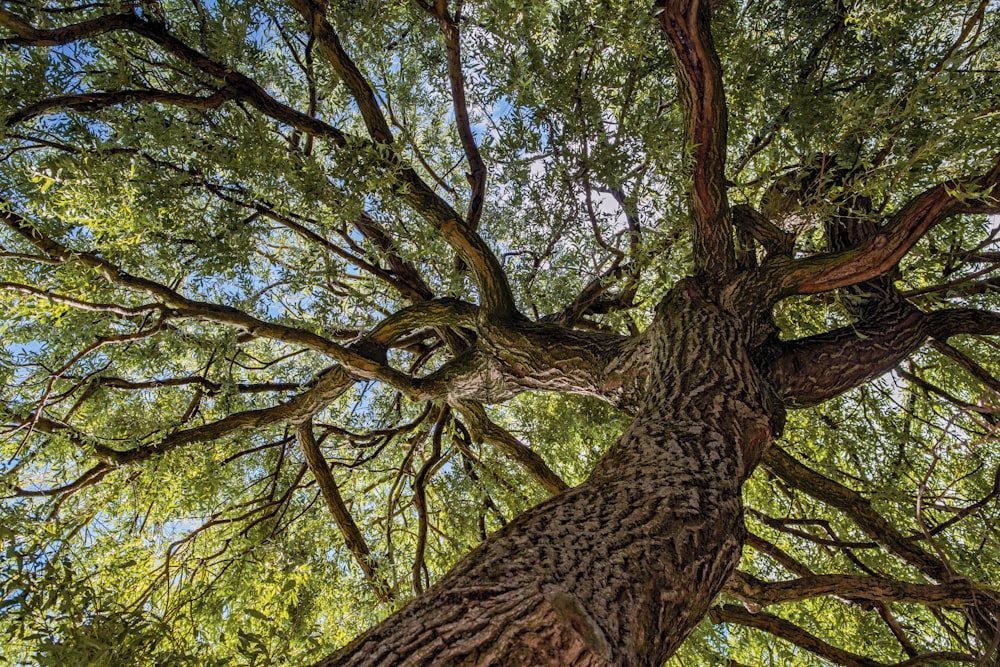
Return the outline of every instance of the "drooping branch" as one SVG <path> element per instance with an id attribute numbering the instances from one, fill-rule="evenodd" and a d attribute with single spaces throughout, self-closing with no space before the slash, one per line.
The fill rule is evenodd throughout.
<path id="1" fill-rule="evenodd" d="M 38 227 L 11 210 L 8 204 L 0 202 L 0 220 L 8 227 L 51 257 L 67 263 L 74 262 L 95 271 L 110 283 L 158 298 L 164 303 L 166 316 L 203 320 L 237 327 L 252 334 L 296 344 L 320 352 L 345 365 L 353 374 L 370 379 L 379 379 L 404 390 L 413 388 L 413 383 L 407 375 L 358 352 L 305 329 L 265 322 L 233 307 L 190 299 L 157 282 L 128 273 L 109 261 L 91 252 L 74 251 L 41 232 Z"/>
<path id="2" fill-rule="evenodd" d="M 490 420 L 482 405 L 473 401 L 454 402 L 455 408 L 461 413 L 474 438 L 483 440 L 495 447 L 518 464 L 544 487 L 550 494 L 558 494 L 570 487 L 545 462 L 539 454 L 523 443 L 507 430 Z"/>
<path id="3" fill-rule="evenodd" d="M 675 60 L 685 127 L 685 149 L 691 153 L 692 184 L 690 195 L 695 269 L 696 273 L 721 282 L 735 270 L 735 257 L 725 176 L 726 154 L 727 110 L 722 79 L 721 65 L 712 40 L 710 25 L 711 17 L 710 3 L 706 0 L 662 0 L 658 11 Z"/>
<path id="4" fill-rule="evenodd" d="M 737 605 L 723 605 L 712 609 L 710 614 L 714 623 L 733 623 L 765 631 L 813 653 L 825 660 L 844 667 L 890 667 L 887 663 L 879 662 L 836 647 L 815 636 L 792 622 L 766 612 L 752 613 Z M 934 652 L 920 655 L 891 665 L 891 667 L 917 667 L 923 665 L 940 663 L 945 661 L 975 663 L 977 659 L 969 654 L 954 652 Z"/>
<path id="5" fill-rule="evenodd" d="M 763 461 L 766 467 L 791 486 L 845 513 L 866 535 L 934 580 L 942 582 L 951 580 L 951 574 L 946 565 L 905 536 L 892 524 L 871 507 L 871 503 L 859 493 L 840 484 L 814 471 L 796 460 L 779 447 L 773 445 L 765 454 Z"/>
<path id="6" fill-rule="evenodd" d="M 296 438 L 303 453 L 307 464 L 318 484 L 322 495 L 344 539 L 346 545 L 363 571 L 366 578 L 373 586 L 376 594 L 382 602 L 388 602 L 392 596 L 391 587 L 379 570 L 379 565 L 345 503 L 327 462 L 316 441 L 311 418 L 307 418 L 296 427 Z"/>

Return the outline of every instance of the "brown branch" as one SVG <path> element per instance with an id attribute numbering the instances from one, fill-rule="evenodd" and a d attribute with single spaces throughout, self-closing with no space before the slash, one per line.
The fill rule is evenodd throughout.
<path id="1" fill-rule="evenodd" d="M 735 257 L 725 179 L 727 116 L 721 65 L 713 44 L 710 27 L 711 9 L 708 0 L 660 0 L 658 11 L 662 25 L 667 35 L 675 61 L 685 125 L 685 149 L 691 152 L 693 181 L 689 201 L 693 225 L 693 247 L 696 273 L 721 282 L 735 270 Z"/>
<path id="2" fill-rule="evenodd" d="M 441 460 L 443 431 L 451 417 L 451 410 L 447 407 L 442 407 L 432 431 L 432 449 L 431 456 L 427 457 L 414 479 L 413 483 L 414 495 L 414 503 L 418 516 L 418 529 L 414 560 L 412 568 L 412 581 L 414 593 L 419 596 L 425 589 L 425 579 L 427 575 L 425 565 L 425 553 L 428 525 L 426 487 L 429 478 Z"/>
<path id="3" fill-rule="evenodd" d="M 473 436 L 492 445 L 517 463 L 547 490 L 552 494 L 557 494 L 570 488 L 545 462 L 540 455 L 519 440 L 505 429 L 491 421 L 482 405 L 473 401 L 456 401 L 452 404 L 463 416 Z"/>
<path id="4" fill-rule="evenodd" d="M 96 36 L 117 30 L 125 29 L 132 25 L 136 17 L 133 13 L 122 13 L 103 16 L 59 28 L 49 29 L 36 29 L 19 16 L 3 8 L 0 8 L 0 25 L 12 31 L 17 37 L 0 40 L 0 44 L 33 47 L 48 47 L 62 45 Z"/>
<path id="5" fill-rule="evenodd" d="M 714 607 L 710 612 L 713 623 L 733 623 L 767 632 L 815 654 L 823 659 L 844 667 L 891 667 L 884 663 L 878 662 L 833 646 L 791 622 L 766 612 L 752 613 L 737 605 L 725 605 Z M 913 667 L 947 661 L 975 663 L 977 658 L 969 654 L 954 652 L 935 652 L 916 656 L 890 666 L 893 667 Z"/>
<path id="6" fill-rule="evenodd" d="M 100 376 L 93 381 L 99 385 L 115 389 L 130 390 L 141 390 L 192 385 L 197 385 L 208 395 L 221 393 L 226 385 L 208 379 L 203 376 L 191 376 L 142 381 L 136 381 L 114 376 Z M 239 393 L 279 392 L 290 391 L 303 387 L 300 383 L 267 382 L 269 383 L 239 383 L 230 386 Z"/>
<path id="7" fill-rule="evenodd" d="M 518 314 L 507 278 L 498 260 L 483 239 L 470 228 L 464 219 L 392 151 L 379 150 L 386 169 L 397 178 L 397 195 L 412 208 L 431 223 L 476 275 L 484 308 L 493 317 L 503 319 L 517 318 Z M 349 137 L 338 129 L 314 117 L 278 102 L 254 81 L 192 48 L 171 34 L 162 23 L 149 22 L 130 14 L 123 15 L 113 29 L 125 29 L 152 41 L 174 56 L 207 74 L 222 80 L 235 99 L 242 100 L 262 113 L 303 133 L 328 139 L 340 148 L 347 145 Z M 308 21 L 322 48 L 353 95 L 376 144 L 391 144 L 392 138 L 387 124 L 371 88 L 344 50 L 326 17 L 323 5 L 312 0 L 296 0 L 292 2 Z M 19 36 L 29 37 L 28 23 L 18 18 L 13 29 Z M 366 143 L 355 138 L 354 143 Z"/>
<path id="8" fill-rule="evenodd" d="M 946 582 L 952 579 L 946 565 L 908 539 L 892 524 L 872 508 L 871 503 L 859 493 L 823 476 L 797 461 L 779 447 L 772 445 L 765 454 L 763 461 L 766 467 L 792 487 L 843 512 L 870 538 L 915 567 L 930 578 L 940 582 Z"/>
<path id="9" fill-rule="evenodd" d="M 111 465 L 125 465 L 151 458 L 188 444 L 218 439 L 243 428 L 258 428 L 279 423 L 298 423 L 314 414 L 338 397 L 353 384 L 354 380 L 341 366 L 334 366 L 321 373 L 313 385 L 305 391 L 280 404 L 271 407 L 234 413 L 217 421 L 172 433 L 157 442 L 125 450 L 118 450 L 102 445 L 95 445 L 95 451 L 99 459 Z"/>
<path id="10" fill-rule="evenodd" d="M 296 344 L 320 352 L 345 365 L 351 373 L 367 379 L 378 379 L 404 391 L 415 391 L 415 386 L 409 376 L 358 352 L 307 330 L 263 321 L 233 307 L 190 299 L 157 282 L 129 274 L 110 262 L 93 253 L 71 250 L 44 234 L 32 223 L 12 211 L 6 203 L 0 201 L 0 221 L 51 257 L 67 262 L 74 262 L 94 270 L 108 282 L 159 298 L 169 309 L 169 316 L 201 320 L 234 326 L 254 335 Z"/>
<path id="11" fill-rule="evenodd" d="M 21 108 L 8 117 L 6 124 L 9 126 L 45 115 L 65 110 L 70 110 L 79 112 L 100 110 L 104 108 L 132 103 L 155 103 L 191 109 L 214 109 L 236 97 L 236 90 L 232 88 L 225 88 L 206 96 L 191 95 L 150 89 L 84 93 L 52 97 Z"/>
<path id="12" fill-rule="evenodd" d="M 148 304 L 132 307 L 115 304 L 90 302 L 30 286 L 17 283 L 0 282 L 0 290 L 6 290 L 19 292 L 56 303 L 67 305 L 79 310 L 94 312 L 106 312 L 126 317 L 140 316 L 158 310 L 163 310 L 163 306 L 159 304 Z"/>
<path id="13" fill-rule="evenodd" d="M 749 205 L 738 205 L 732 208 L 733 221 L 737 228 L 744 230 L 765 249 L 770 256 L 790 256 L 793 250 L 795 239 L 794 235 L 787 232 L 776 226 L 761 213 Z"/>
<path id="14" fill-rule="evenodd" d="M 304 419 L 296 429 L 296 439 L 302 450 L 307 464 L 317 482 L 323 497 L 344 539 L 346 545 L 360 566 L 366 578 L 372 585 L 378 598 L 383 602 L 388 602 L 393 596 L 392 588 L 380 572 L 377 560 L 372 554 L 364 537 L 344 501 L 328 464 L 315 439 L 311 417 Z"/>
<path id="15" fill-rule="evenodd" d="M 478 228 L 484 202 L 487 171 L 471 128 L 465 93 L 465 78 L 462 70 L 461 45 L 458 23 L 461 4 L 459 0 L 459 9 L 454 17 L 449 14 L 446 0 L 436 0 L 433 6 L 429 4 L 423 5 L 439 22 L 446 45 L 449 81 L 452 93 L 452 104 L 455 122 L 470 170 L 467 176 L 471 189 L 471 196 L 465 218 L 470 229 L 474 230 Z"/>
<path id="16" fill-rule="evenodd" d="M 960 579 L 944 584 L 918 584 L 877 577 L 840 574 L 814 575 L 786 581 L 772 582 L 763 581 L 745 572 L 737 571 L 727 585 L 728 591 L 740 599 L 747 599 L 762 607 L 789 602 L 795 602 L 816 597 L 834 595 L 854 602 L 858 600 L 900 602 L 934 607 L 971 605 L 975 603 L 978 595 L 990 594 L 986 590 L 975 591 L 973 586 L 968 580 Z"/>
<path id="17" fill-rule="evenodd" d="M 806 338 L 776 343 L 764 354 L 772 359 L 770 369 L 772 385 L 788 407 L 801 408 L 819 404 L 855 387 L 862 385 L 892 369 L 923 344 L 929 334 L 924 314 L 904 303 L 897 308 L 856 324 Z"/>
<path id="18" fill-rule="evenodd" d="M 1000 183 L 1000 161 L 989 172 L 979 177 L 952 181 L 928 189 L 915 197 L 898 211 L 877 233 L 849 249 L 805 258 L 772 262 L 770 272 L 785 294 L 803 294 L 823 292 L 873 279 L 890 271 L 931 227 L 950 216 L 961 214 L 980 214 L 1000 212 L 1000 199 L 992 192 Z"/>

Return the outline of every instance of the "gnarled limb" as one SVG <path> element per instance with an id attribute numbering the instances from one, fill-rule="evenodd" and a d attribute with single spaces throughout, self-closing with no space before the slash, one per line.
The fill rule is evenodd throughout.
<path id="1" fill-rule="evenodd" d="M 710 25 L 711 11 L 709 0 L 662 0 L 658 11 L 674 57 L 684 117 L 685 135 L 685 148 L 692 156 L 692 183 L 690 195 L 695 269 L 696 273 L 720 282 L 735 270 L 735 257 L 725 176 L 726 154 L 727 110 L 722 79 L 721 65 L 712 40 Z"/>
<path id="2" fill-rule="evenodd" d="M 776 343 L 768 354 L 773 355 L 773 360 L 769 366 L 772 385 L 788 407 L 798 408 L 816 405 L 869 381 L 890 370 L 914 351 L 926 340 L 928 334 L 924 314 L 914 309 L 901 317 L 895 312 L 850 326 L 802 339 Z"/>

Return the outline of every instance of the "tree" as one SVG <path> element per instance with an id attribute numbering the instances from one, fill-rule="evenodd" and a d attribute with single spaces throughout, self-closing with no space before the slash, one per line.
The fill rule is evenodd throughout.
<path id="1" fill-rule="evenodd" d="M 4 302 L 3 623 L 10 661 L 46 664 L 130 664 L 565 665 L 758 664 L 999 664 L 998 404 L 997 219 L 1000 30 L 995 3 L 717 2 L 395 2 L 299 0 L 51 4 L 27 0 L 2 7 L 4 147 L 0 295 Z"/>

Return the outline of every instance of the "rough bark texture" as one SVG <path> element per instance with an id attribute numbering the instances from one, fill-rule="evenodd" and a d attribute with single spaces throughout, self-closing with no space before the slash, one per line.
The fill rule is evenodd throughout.
<path id="1" fill-rule="evenodd" d="M 323 666 L 428 665 L 585 665 L 660 666 L 706 613 L 739 559 L 744 533 L 739 487 L 776 434 L 775 401 L 750 360 L 741 332 L 746 327 L 687 281 L 668 295 L 650 332 L 651 356 L 648 388 L 636 418 L 586 482 L 533 509 L 483 543 L 438 584 L 392 618 L 318 664 Z"/>

